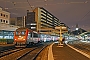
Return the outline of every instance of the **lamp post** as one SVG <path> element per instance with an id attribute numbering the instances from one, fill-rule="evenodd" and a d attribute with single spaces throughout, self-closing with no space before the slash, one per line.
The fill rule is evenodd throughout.
<path id="1" fill-rule="evenodd" d="M 62 27 L 60 25 L 60 34 L 59 45 L 62 45 L 62 42 L 61 44 L 62 40 Z"/>
<path id="2" fill-rule="evenodd" d="M 60 27 L 56 27 L 54 28 L 60 30 L 59 34 L 60 32 L 60 37 L 58 45 L 60 46 L 63 45 L 62 42 L 62 33 L 67 32 L 62 30 L 67 30 L 67 27 L 63 26 L 58 26 Z"/>

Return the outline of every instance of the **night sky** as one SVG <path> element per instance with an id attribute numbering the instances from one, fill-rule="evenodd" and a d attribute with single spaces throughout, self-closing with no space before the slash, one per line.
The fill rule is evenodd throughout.
<path id="1" fill-rule="evenodd" d="M 72 29 L 70 30 L 74 30 L 77 23 L 80 29 L 81 28 L 82 28 L 86 30 L 90 30 L 90 0 L 0 0 L 0 6 L 2 7 L 11 13 L 11 17 L 15 17 L 24 16 L 26 15 L 26 11 L 28 10 L 32 11 L 35 7 L 43 7 L 52 14 L 57 17 L 60 21 L 64 23 Z M 28 3 L 29 1 L 29 5 Z"/>

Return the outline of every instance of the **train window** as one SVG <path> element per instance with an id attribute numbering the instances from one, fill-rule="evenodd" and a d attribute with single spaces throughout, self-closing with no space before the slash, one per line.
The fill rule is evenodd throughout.
<path id="1" fill-rule="evenodd" d="M 32 33 L 28 33 L 30 34 L 30 37 L 32 37 Z"/>
<path id="2" fill-rule="evenodd" d="M 33 32 L 33 37 L 38 37 L 38 34 L 34 33 Z"/>

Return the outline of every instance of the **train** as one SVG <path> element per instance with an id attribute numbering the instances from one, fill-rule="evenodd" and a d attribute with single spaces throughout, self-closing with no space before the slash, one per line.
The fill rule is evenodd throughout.
<path id="1" fill-rule="evenodd" d="M 14 35 L 13 32 L 15 31 L 7 30 L 0 30 L 0 44 L 13 44 L 13 40 L 14 41 L 13 39 Z"/>
<path id="2" fill-rule="evenodd" d="M 31 45 L 35 44 L 40 43 L 40 34 L 37 32 L 27 28 L 21 27 L 23 28 L 19 28 L 15 30 L 14 35 L 14 41 L 15 47 L 20 47 L 18 46 L 22 47 L 26 47 L 27 45 Z"/>

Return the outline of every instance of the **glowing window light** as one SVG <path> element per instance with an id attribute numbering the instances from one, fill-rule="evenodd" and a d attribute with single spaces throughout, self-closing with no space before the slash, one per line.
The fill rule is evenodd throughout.
<path id="1" fill-rule="evenodd" d="M 35 29 L 37 27 L 31 27 L 31 29 Z"/>

